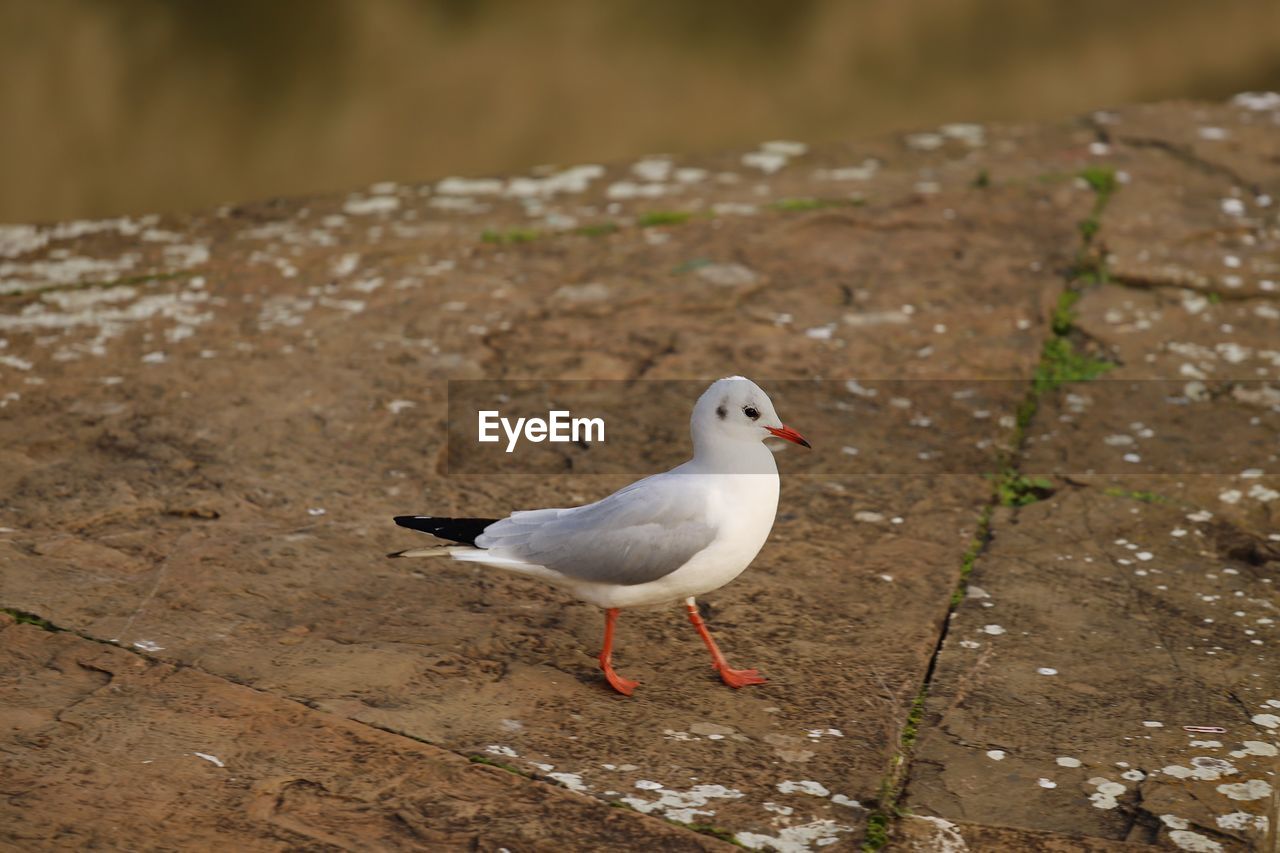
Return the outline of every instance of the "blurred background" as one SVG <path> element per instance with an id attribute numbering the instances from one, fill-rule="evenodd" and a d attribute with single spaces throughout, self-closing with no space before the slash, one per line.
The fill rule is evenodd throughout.
<path id="1" fill-rule="evenodd" d="M 504 173 L 544 163 L 600 162 L 647 153 L 710 150 L 778 137 L 811 142 L 954 122 L 1064 117 L 1106 105 L 1167 98 L 1222 98 L 1242 90 L 1280 89 L 1280 2 L 1274 0 L 596 0 L 0 0 L 0 222 L 26 222 L 193 208 L 270 196 L 346 189 L 377 181 Z"/>

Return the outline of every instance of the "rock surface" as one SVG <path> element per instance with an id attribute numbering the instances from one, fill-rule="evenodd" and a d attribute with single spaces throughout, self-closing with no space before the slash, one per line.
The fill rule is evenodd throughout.
<path id="1" fill-rule="evenodd" d="M 1226 104 L 1135 107 L 1053 126 L 961 126 L 822 148 L 780 142 L 715 157 L 558 169 L 519 178 L 377 186 L 345 197 L 266 202 L 193 215 L 0 228 L 0 606 L 66 630 L 6 625 L 0 672 L 19 674 L 6 685 L 4 832 L 22 846 L 67 847 L 135 840 L 144 799 L 186 818 L 149 827 L 151 846 L 539 848 L 714 847 L 717 834 L 756 849 L 876 846 L 999 849 L 1023 837 L 1033 849 L 1122 849 L 1126 842 L 1211 850 L 1262 844 L 1275 774 L 1280 477 L 1280 239 L 1276 216 L 1280 177 L 1269 143 L 1280 133 L 1280 100 L 1255 95 Z M 734 372 L 787 387 L 784 416 L 815 442 L 815 453 L 782 452 L 783 509 L 753 569 L 706 601 L 730 660 L 762 669 L 770 684 L 736 693 L 718 685 L 679 609 L 624 614 L 616 664 L 643 685 L 632 701 L 606 692 L 594 664 L 601 614 L 537 583 L 459 564 L 407 565 L 380 555 L 420 541 L 388 524 L 391 514 L 426 511 L 479 515 L 597 499 L 626 480 L 619 475 L 451 475 L 443 441 L 450 379 L 708 379 Z M 617 433 L 647 470 L 679 459 L 685 418 L 642 404 Z M 898 806 L 941 821 L 894 823 Z"/>

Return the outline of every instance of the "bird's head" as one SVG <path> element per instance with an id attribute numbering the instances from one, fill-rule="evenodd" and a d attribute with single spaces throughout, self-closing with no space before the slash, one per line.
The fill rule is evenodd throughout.
<path id="1" fill-rule="evenodd" d="M 769 397 L 760 387 L 750 380 L 739 375 L 716 380 L 701 396 L 695 406 L 692 418 L 692 429 L 696 445 L 702 439 L 718 442 L 731 441 L 758 442 L 773 435 L 806 447 L 811 446 L 799 433 L 785 425 L 777 414 Z"/>

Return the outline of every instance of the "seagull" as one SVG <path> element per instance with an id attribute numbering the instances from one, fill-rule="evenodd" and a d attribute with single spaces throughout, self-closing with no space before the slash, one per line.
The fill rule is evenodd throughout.
<path id="1" fill-rule="evenodd" d="M 689 618 L 712 655 L 712 663 L 723 682 L 734 689 L 766 682 L 756 669 L 732 669 L 701 618 L 695 598 L 724 586 L 744 571 L 760 551 L 774 523 L 779 495 L 779 478 L 772 451 L 761 442 L 770 435 L 810 448 L 808 441 L 780 420 L 767 394 L 748 378 L 733 376 L 714 381 L 697 401 L 691 416 L 693 458 L 668 471 L 639 480 L 594 503 L 576 507 L 517 511 L 502 519 L 425 516 L 397 516 L 394 523 L 453 543 L 392 553 L 391 557 L 448 556 L 455 560 L 479 563 L 547 581 L 605 610 L 604 639 L 598 662 L 610 687 L 629 697 L 639 683 L 619 676 L 611 666 L 615 629 L 621 609 L 684 601 Z"/>

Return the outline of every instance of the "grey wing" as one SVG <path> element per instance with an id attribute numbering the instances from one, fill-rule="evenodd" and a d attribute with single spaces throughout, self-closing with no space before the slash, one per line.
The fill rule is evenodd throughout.
<path id="1" fill-rule="evenodd" d="M 541 566 L 575 580 L 631 586 L 655 581 L 678 569 L 712 542 L 717 532 L 708 522 L 705 494 L 689 476 L 665 474 L 641 480 L 596 503 L 569 509 L 552 509 L 518 512 L 488 527 L 475 543 L 493 557 Z"/>

